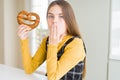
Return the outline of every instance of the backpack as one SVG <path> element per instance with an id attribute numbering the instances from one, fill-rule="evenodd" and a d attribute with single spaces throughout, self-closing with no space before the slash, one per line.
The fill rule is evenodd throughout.
<path id="1" fill-rule="evenodd" d="M 86 56 L 83 61 L 81 61 L 76 65 L 74 66 L 76 67 L 74 67 L 65 74 L 60 80 L 82 80 L 82 76 L 84 68 L 84 66 Z M 71 42 L 75 39 L 74 38 L 80 38 L 76 36 L 73 36 L 72 38 L 68 39 L 58 52 L 57 54 L 58 59 L 58 61 L 64 52 L 65 47 Z M 46 51 L 47 49 L 48 39 L 50 38 L 47 38 L 46 45 Z M 83 44 L 85 52 L 86 52 L 86 48 L 84 42 L 83 43 Z M 47 77 L 47 74 L 46 75 Z"/>

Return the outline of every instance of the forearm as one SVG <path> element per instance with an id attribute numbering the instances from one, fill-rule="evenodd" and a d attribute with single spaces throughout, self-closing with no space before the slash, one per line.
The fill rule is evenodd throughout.
<path id="1" fill-rule="evenodd" d="M 58 78 L 56 73 L 57 73 L 56 69 L 57 71 L 57 53 L 58 49 L 57 51 L 57 45 L 48 45 L 48 49 L 47 58 L 47 70 L 48 80 L 57 80 L 57 78 Z"/>
<path id="2" fill-rule="evenodd" d="M 34 56 L 32 57 L 30 52 L 28 42 L 29 44 L 28 39 L 24 40 L 21 41 L 22 56 L 23 65 L 26 73 L 32 73 L 33 72 L 45 61 L 46 57 L 46 51 L 45 46 L 46 38 L 45 38 L 40 45 L 36 52 Z"/>
<path id="3" fill-rule="evenodd" d="M 28 39 L 24 39 L 26 40 L 21 40 L 21 44 L 22 58 L 23 66 L 26 73 L 31 73 L 32 72 L 31 69 L 31 64 L 32 58 L 30 52 L 28 43 Z"/>

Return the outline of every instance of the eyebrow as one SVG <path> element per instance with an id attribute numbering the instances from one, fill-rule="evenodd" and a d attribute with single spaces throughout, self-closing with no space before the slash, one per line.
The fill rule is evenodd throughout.
<path id="1" fill-rule="evenodd" d="M 63 13 L 59 13 L 58 15 L 63 15 Z M 49 12 L 48 14 L 50 14 L 54 15 L 54 14 Z"/>

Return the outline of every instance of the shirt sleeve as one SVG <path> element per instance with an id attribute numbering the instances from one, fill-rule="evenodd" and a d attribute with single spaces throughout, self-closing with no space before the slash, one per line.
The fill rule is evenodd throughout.
<path id="1" fill-rule="evenodd" d="M 24 69 L 27 74 L 33 73 L 36 69 L 37 67 L 38 69 L 38 65 L 39 66 L 45 61 L 46 57 L 46 46 L 45 48 L 46 44 L 46 38 L 44 39 L 43 40 L 38 49 L 33 57 L 31 55 L 29 45 L 29 40 L 28 39 L 22 40 L 21 39 L 21 44 L 22 58 L 23 65 Z"/>
<path id="2" fill-rule="evenodd" d="M 85 57 L 85 53 L 84 49 L 83 42 L 81 39 L 77 38 L 75 38 L 72 42 L 67 45 L 62 56 L 61 57 L 59 61 L 57 61 L 57 51 L 58 53 L 57 45 L 50 45 L 50 44 L 48 45 L 47 60 L 47 70 L 48 80 L 58 80 L 63 76 L 71 69 L 77 64 L 81 61 L 83 61 L 84 57 Z"/>

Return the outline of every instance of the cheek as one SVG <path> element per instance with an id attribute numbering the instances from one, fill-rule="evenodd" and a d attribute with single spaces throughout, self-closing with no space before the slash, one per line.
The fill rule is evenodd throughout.
<path id="1" fill-rule="evenodd" d="M 65 33 L 66 31 L 66 26 L 63 24 L 62 23 L 59 27 L 59 29 L 61 33 Z"/>
<path id="2" fill-rule="evenodd" d="M 61 29 L 59 30 L 65 31 L 66 29 L 66 24 L 63 20 L 60 24 Z"/>

